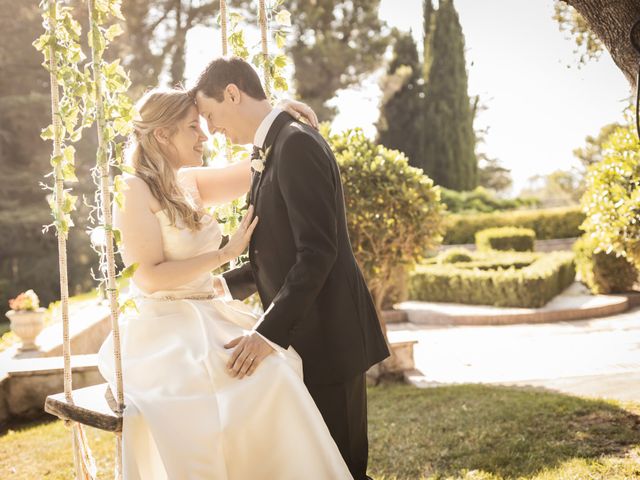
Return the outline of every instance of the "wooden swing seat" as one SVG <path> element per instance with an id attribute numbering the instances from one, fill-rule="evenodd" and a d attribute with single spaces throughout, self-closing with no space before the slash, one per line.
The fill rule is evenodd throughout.
<path id="1" fill-rule="evenodd" d="M 73 404 L 66 401 L 64 393 L 47 396 L 45 403 L 45 411 L 63 420 L 69 420 L 106 431 L 117 432 L 122 432 L 122 417 L 115 413 L 116 403 L 108 384 L 106 383 L 74 390 L 72 392 Z"/>

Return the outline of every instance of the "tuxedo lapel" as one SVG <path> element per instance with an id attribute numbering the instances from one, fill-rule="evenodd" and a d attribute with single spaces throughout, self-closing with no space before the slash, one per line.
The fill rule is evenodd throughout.
<path id="1" fill-rule="evenodd" d="M 259 181 L 259 177 L 261 176 L 259 173 L 252 169 L 252 175 L 251 186 L 249 191 L 247 195 L 247 204 L 254 204 L 253 200 L 255 197 L 255 192 Z"/>
<path id="2" fill-rule="evenodd" d="M 273 146 L 278 135 L 284 126 L 294 118 L 286 112 L 282 112 L 276 117 L 267 134 L 265 139 L 264 150 L 266 154 L 264 169 L 262 172 L 253 172 L 251 189 L 250 192 L 250 203 L 256 206 L 262 180 L 270 163 L 272 162 L 273 150 Z"/>

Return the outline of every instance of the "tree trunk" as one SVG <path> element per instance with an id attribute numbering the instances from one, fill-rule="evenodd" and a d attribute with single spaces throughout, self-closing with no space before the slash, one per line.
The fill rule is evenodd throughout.
<path id="1" fill-rule="evenodd" d="M 615 63 L 625 75 L 633 90 L 636 86 L 636 78 L 640 57 L 633 47 L 629 39 L 631 29 L 635 21 L 640 19 L 640 0 L 562 0 L 574 7 L 584 18 L 592 32 L 596 34 L 610 53 Z"/>

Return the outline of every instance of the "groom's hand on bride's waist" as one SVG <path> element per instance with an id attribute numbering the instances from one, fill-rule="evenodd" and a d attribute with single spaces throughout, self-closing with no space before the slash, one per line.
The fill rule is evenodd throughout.
<path id="1" fill-rule="evenodd" d="M 228 349 L 235 348 L 227 365 L 230 376 L 240 379 L 247 375 L 251 375 L 262 361 L 269 355 L 276 350 L 256 332 L 252 334 L 236 338 L 223 346 Z"/>

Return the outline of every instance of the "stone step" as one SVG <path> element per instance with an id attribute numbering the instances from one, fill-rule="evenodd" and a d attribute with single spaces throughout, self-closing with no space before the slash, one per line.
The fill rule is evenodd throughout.
<path id="1" fill-rule="evenodd" d="M 83 355 L 96 353 L 111 329 L 109 306 L 92 301 L 77 306 L 70 311 L 69 330 L 71 351 L 73 355 Z M 57 322 L 45 328 L 37 338 L 36 343 L 39 347 L 41 356 L 52 357 L 62 355 L 62 322 Z"/>
<path id="2" fill-rule="evenodd" d="M 3 357 L 2 368 L 0 375 L 0 426 L 11 420 L 36 418 L 44 414 L 44 406 L 47 396 L 64 391 L 63 369 L 64 365 L 63 357 L 42 357 L 38 358 L 10 359 Z M 97 368 L 97 360 L 96 355 L 75 355 L 71 357 L 72 378 L 73 388 L 77 389 L 105 382 Z"/>

